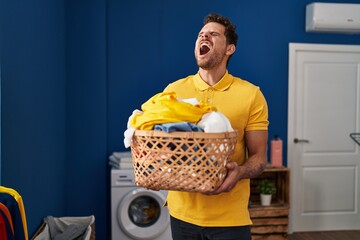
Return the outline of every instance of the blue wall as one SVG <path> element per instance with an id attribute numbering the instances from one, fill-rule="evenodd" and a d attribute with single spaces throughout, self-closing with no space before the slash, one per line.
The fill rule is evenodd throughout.
<path id="1" fill-rule="evenodd" d="M 0 8 L 1 24 L 1 70 L 2 126 L 2 142 L 1 184 L 16 189 L 24 199 L 29 228 L 31 234 L 40 225 L 42 218 L 48 215 L 62 215 L 66 208 L 64 197 L 66 193 L 64 177 L 65 179 L 67 169 L 65 160 L 66 150 L 66 127 L 65 122 L 66 112 L 65 103 L 66 89 L 65 46 L 64 2 L 60 0 L 49 1 L 45 0 L 19 1 L 2 0 Z"/>
<path id="2" fill-rule="evenodd" d="M 24 198 L 30 236 L 34 233 L 44 216 L 79 216 L 95 214 L 97 239 L 110 239 L 110 205 L 109 172 L 107 156 L 114 151 L 123 151 L 123 136 L 128 116 L 146 100 L 164 88 L 168 83 L 197 71 L 193 54 L 194 43 L 204 17 L 208 12 L 218 12 L 231 18 L 237 26 L 239 37 L 238 48 L 229 65 L 230 73 L 248 80 L 260 86 L 268 101 L 270 112 L 270 135 L 279 134 L 286 144 L 287 128 L 288 46 L 289 42 L 337 44 L 360 44 L 360 35 L 304 33 L 305 7 L 309 0 L 289 1 L 285 0 L 271 1 L 254 0 L 250 1 L 227 0 L 221 1 L 135 0 L 126 2 L 115 0 L 52 0 L 0 0 L 1 36 L 1 65 L 2 141 L 1 184 L 17 189 Z"/>
<path id="3" fill-rule="evenodd" d="M 104 236 L 110 231 L 108 224 L 109 186 L 107 162 L 107 95 L 106 88 L 107 84 L 106 75 L 106 1 L 98 0 L 68 0 L 65 5 L 66 45 L 66 118 L 66 153 L 65 190 L 64 201 L 66 209 L 63 214 L 77 216 L 94 214 L 96 219 L 96 233 L 98 239 L 111 239 Z"/>

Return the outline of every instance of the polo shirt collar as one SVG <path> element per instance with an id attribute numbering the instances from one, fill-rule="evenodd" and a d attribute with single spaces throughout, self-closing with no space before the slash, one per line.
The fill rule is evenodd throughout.
<path id="1" fill-rule="evenodd" d="M 194 83 L 197 88 L 201 91 L 204 91 L 210 88 L 214 89 L 217 91 L 224 91 L 230 87 L 233 81 L 233 79 L 232 75 L 229 74 L 227 70 L 226 71 L 226 72 L 219 82 L 218 82 L 213 86 L 208 85 L 201 77 L 199 73 L 199 71 L 194 77 Z"/>

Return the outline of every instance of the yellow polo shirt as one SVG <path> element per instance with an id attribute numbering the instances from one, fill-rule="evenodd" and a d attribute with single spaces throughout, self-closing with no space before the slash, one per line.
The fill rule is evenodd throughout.
<path id="1" fill-rule="evenodd" d="M 246 150 L 244 136 L 245 131 L 258 130 L 268 130 L 268 110 L 266 100 L 258 87 L 244 80 L 233 76 L 226 72 L 222 79 L 215 86 L 209 86 L 206 82 L 202 80 L 199 74 L 189 76 L 172 83 L 167 86 L 164 91 L 175 91 L 178 97 L 183 99 L 190 98 L 196 98 L 209 104 L 215 106 L 218 111 L 222 113 L 230 120 L 232 127 L 238 131 L 239 135 L 235 152 L 232 159 L 240 165 L 246 160 Z M 250 192 L 250 179 L 243 179 L 229 192 L 216 195 L 207 195 L 199 193 L 174 191 L 169 191 L 167 199 L 167 205 L 171 216 L 190 223 L 201 226 L 242 226 L 252 224 L 249 214 L 248 208 L 248 204 Z"/>

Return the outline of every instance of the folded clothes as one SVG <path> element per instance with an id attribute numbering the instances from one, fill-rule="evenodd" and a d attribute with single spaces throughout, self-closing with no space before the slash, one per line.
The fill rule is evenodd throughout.
<path id="1" fill-rule="evenodd" d="M 112 156 L 113 156 L 118 159 L 122 162 L 132 162 L 132 158 L 131 151 L 127 151 L 125 152 L 113 152 Z"/>
<path id="2" fill-rule="evenodd" d="M 178 131 L 191 132 L 189 131 L 197 132 L 201 132 L 203 131 L 201 128 L 194 124 L 186 122 L 178 122 L 176 123 L 168 123 L 154 126 L 154 130 L 167 132 L 169 133 Z"/>
<path id="3" fill-rule="evenodd" d="M 130 150 L 129 152 L 117 152 L 111 153 L 113 154 L 109 156 L 109 164 L 112 168 L 113 169 L 126 169 L 133 168 L 133 165 L 132 158 Z"/>

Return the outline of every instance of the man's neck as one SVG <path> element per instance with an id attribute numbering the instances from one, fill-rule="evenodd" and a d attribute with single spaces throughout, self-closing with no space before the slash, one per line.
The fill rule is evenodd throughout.
<path id="1" fill-rule="evenodd" d="M 206 82 L 211 86 L 215 85 L 216 83 L 220 81 L 220 79 L 224 76 L 226 72 L 226 68 L 218 69 L 204 70 L 206 69 L 199 68 L 199 73 L 202 79 Z"/>

